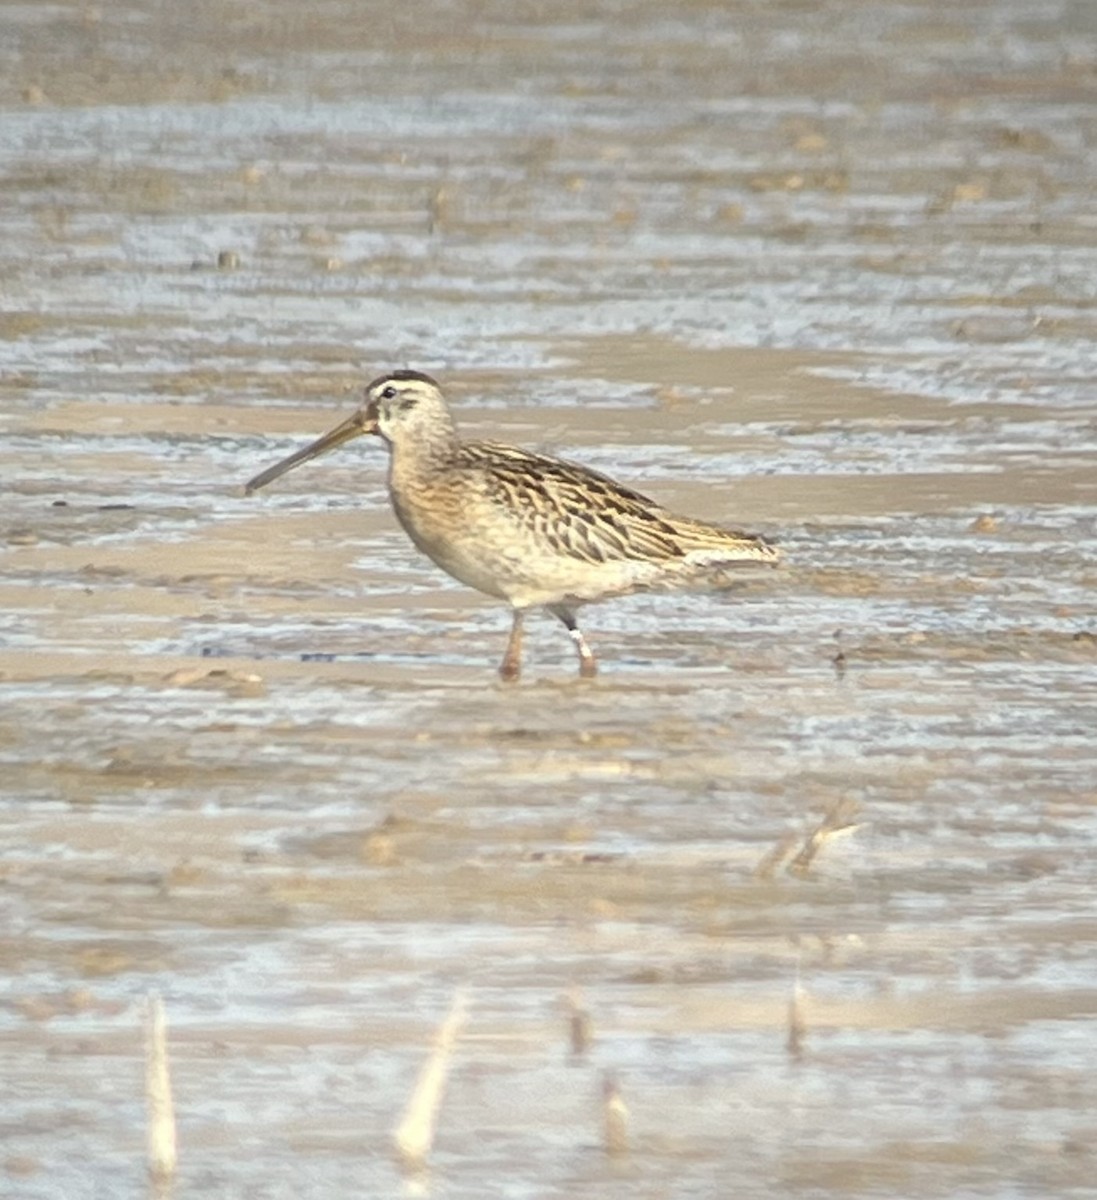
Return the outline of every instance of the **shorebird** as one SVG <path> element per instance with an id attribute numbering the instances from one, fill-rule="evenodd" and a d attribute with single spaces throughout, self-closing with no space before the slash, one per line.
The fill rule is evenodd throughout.
<path id="1" fill-rule="evenodd" d="M 580 677 L 594 677 L 598 664 L 575 619 L 578 606 L 634 592 L 721 586 L 729 570 L 751 564 L 776 565 L 780 552 L 762 537 L 671 513 L 650 499 L 585 466 L 498 443 L 462 440 L 439 384 L 419 371 L 397 370 L 368 384 L 359 410 L 324 435 L 251 479 L 244 487 L 249 495 L 289 470 L 361 435 L 378 435 L 389 450 L 388 488 L 395 515 L 417 548 L 456 580 L 511 605 L 514 620 L 499 673 L 505 682 L 519 679 L 524 616 L 530 609 L 543 608 L 564 623 L 578 652 Z"/>

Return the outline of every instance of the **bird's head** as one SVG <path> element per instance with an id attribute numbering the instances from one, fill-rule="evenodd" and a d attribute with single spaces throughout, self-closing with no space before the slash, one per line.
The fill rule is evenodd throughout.
<path id="1" fill-rule="evenodd" d="M 245 492 L 250 495 L 290 470 L 366 433 L 380 436 L 391 446 L 425 447 L 449 440 L 454 436 L 453 422 L 439 385 L 427 375 L 413 370 L 399 370 L 377 378 L 366 387 L 362 404 L 352 415 L 316 440 L 256 476 L 245 485 Z"/>
<path id="2" fill-rule="evenodd" d="M 445 399 L 439 386 L 432 378 L 420 372 L 407 370 L 394 372 L 373 381 L 366 389 L 362 412 L 368 429 L 363 431 L 376 433 L 392 446 L 426 445 L 441 436 L 452 437 L 453 423 Z"/>

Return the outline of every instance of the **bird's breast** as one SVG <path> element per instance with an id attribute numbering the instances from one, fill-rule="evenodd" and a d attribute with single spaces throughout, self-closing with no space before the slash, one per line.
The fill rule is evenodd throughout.
<path id="1" fill-rule="evenodd" d="M 394 472 L 390 479 L 390 495 L 395 515 L 416 547 L 436 564 L 457 580 L 486 594 L 510 599 L 509 583 L 515 571 L 508 560 L 514 549 L 503 542 L 487 517 L 484 498 L 458 477 L 404 478 Z"/>

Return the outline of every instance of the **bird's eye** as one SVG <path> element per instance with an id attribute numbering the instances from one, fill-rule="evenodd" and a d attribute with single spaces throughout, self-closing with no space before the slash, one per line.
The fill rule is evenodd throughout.
<path id="1" fill-rule="evenodd" d="M 387 385 L 380 393 L 381 398 L 386 399 L 393 399 L 397 395 L 397 391 L 395 387 L 391 385 Z"/>

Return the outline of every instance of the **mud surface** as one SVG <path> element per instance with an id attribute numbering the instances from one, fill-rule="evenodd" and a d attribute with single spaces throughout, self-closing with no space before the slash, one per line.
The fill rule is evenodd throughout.
<path id="1" fill-rule="evenodd" d="M 37 1200 L 144 1195 L 142 1000 L 157 989 L 168 1006 L 181 1151 L 177 1197 L 1082 1196 L 1092 1187 L 1097 936 L 1097 621 L 1097 404 L 1094 399 L 1097 10 L 1087 1 L 754 3 L 363 4 L 2 5 L 0 9 L 0 600 L 0 1193 Z M 381 448 L 358 443 L 246 500 L 240 483 L 346 414 L 363 379 L 396 365 L 440 375 L 468 432 L 560 452 L 612 473 L 678 508 L 776 536 L 788 567 L 731 594 L 629 598 L 585 613 L 604 674 L 582 685 L 559 627 L 533 621 L 522 685 L 496 683 L 508 618 L 419 559 L 386 509 Z M 389 1138 L 457 986 L 470 994 L 427 1177 L 403 1178 Z M 858 828 L 826 842 L 805 872 L 764 861 L 785 837 L 792 853 L 837 803 Z M 605 1154 L 599 1104 L 610 1071 L 631 1111 L 628 1153 Z M 569 1051 L 567 994 L 591 1014 L 590 1050 Z M 798 1056 L 787 1049 L 789 1003 L 798 979 L 806 1033 Z"/>

